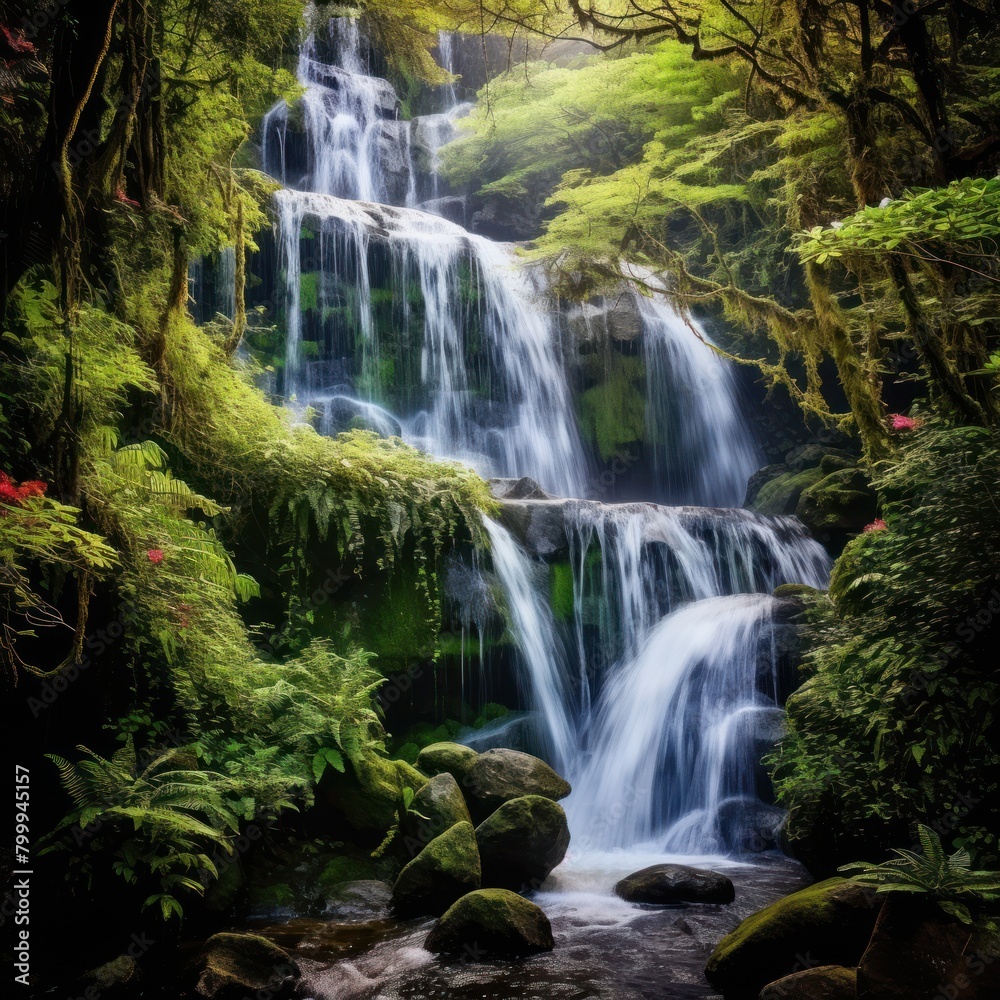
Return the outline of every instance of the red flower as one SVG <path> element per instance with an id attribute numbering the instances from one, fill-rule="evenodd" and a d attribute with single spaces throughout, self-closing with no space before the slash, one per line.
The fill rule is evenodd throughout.
<path id="1" fill-rule="evenodd" d="M 863 528 L 863 533 L 869 533 L 888 530 L 888 526 L 883 518 L 878 518 L 877 519 Z"/>
<path id="2" fill-rule="evenodd" d="M 164 553 L 162 549 L 154 548 L 147 551 L 147 556 L 150 562 L 154 564 L 158 564 L 162 562 L 164 558 Z"/>
<path id="3" fill-rule="evenodd" d="M 922 426 L 922 421 L 917 418 L 915 418 L 900 414 L 890 414 L 891 429 L 895 431 L 909 431 L 914 430 Z"/>
<path id="4" fill-rule="evenodd" d="M 19 499 L 23 500 L 31 497 L 43 495 L 47 489 L 47 483 L 37 481 L 24 481 L 17 489 Z"/>
<path id="5" fill-rule="evenodd" d="M 19 506 L 26 500 L 32 497 L 43 495 L 47 489 L 47 484 L 40 481 L 25 481 L 18 486 L 6 472 L 0 471 L 0 503 L 15 506 Z"/>

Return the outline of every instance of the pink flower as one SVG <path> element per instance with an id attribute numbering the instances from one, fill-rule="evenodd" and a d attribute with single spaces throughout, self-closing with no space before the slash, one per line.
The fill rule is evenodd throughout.
<path id="1" fill-rule="evenodd" d="M 866 525 L 863 529 L 863 533 L 869 533 L 888 530 L 888 526 L 883 518 L 877 518 L 871 523 Z"/>
<path id="2" fill-rule="evenodd" d="M 147 554 L 149 561 L 155 565 L 161 563 L 164 558 L 164 553 L 162 549 L 155 548 L 147 550 Z"/>
<path id="3" fill-rule="evenodd" d="M 895 431 L 910 431 L 921 427 L 923 422 L 919 419 L 900 414 L 890 414 L 891 429 Z"/>

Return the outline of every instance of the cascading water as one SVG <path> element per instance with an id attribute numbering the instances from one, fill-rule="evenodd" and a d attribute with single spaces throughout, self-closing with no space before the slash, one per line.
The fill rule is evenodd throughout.
<path id="1" fill-rule="evenodd" d="M 628 291 L 639 318 L 647 382 L 646 417 L 658 497 L 706 507 L 602 504 L 584 499 L 527 501 L 559 525 L 572 584 L 572 616 L 558 621 L 549 603 L 549 567 L 502 523 L 487 521 L 495 572 L 501 581 L 546 753 L 578 786 L 568 805 L 576 836 L 601 847 L 625 847 L 656 837 L 673 850 L 719 849 L 719 811 L 727 801 L 753 800 L 758 720 L 772 725 L 780 692 L 767 654 L 774 586 L 791 581 L 824 586 L 829 561 L 794 518 L 767 519 L 735 508 L 762 456 L 744 417 L 732 369 L 694 322 L 676 312 L 663 295 L 644 296 Z M 397 434 L 437 456 L 467 462 L 486 476 L 530 477 L 560 497 L 586 498 L 589 470 L 571 399 L 560 337 L 537 277 L 516 265 L 511 250 L 413 205 L 421 188 L 413 157 L 415 145 L 430 159 L 431 194 L 437 195 L 437 155 L 459 112 L 454 88 L 444 88 L 445 112 L 409 123 L 398 120 L 396 96 L 389 82 L 370 75 L 367 43 L 354 20 L 334 18 L 326 40 L 310 34 L 300 53 L 299 76 L 306 92 L 295 108 L 276 106 L 264 120 L 264 165 L 287 186 L 274 197 L 287 330 L 284 382 L 286 397 L 317 412 L 319 429 L 332 434 L 356 418 L 384 435 Z M 389 410 L 387 379 L 410 387 Z M 401 346 L 386 340 L 387 326 L 414 338 Z M 624 809 L 615 800 L 624 787 L 634 796 Z M 447 63 L 451 38 L 442 35 L 439 47 Z M 653 287 L 651 275 L 625 275 Z"/>
<path id="2" fill-rule="evenodd" d="M 716 353 L 706 332 L 693 318 L 683 316 L 663 297 L 636 296 L 644 327 L 644 348 L 647 376 L 647 428 L 654 468 L 671 503 L 692 503 L 724 507 L 742 504 L 748 479 L 761 466 L 763 456 L 742 414 L 732 368 Z"/>
<path id="3" fill-rule="evenodd" d="M 785 605 L 769 595 L 783 582 L 825 586 L 830 560 L 795 518 L 765 518 L 737 508 L 763 456 L 748 426 L 733 370 L 694 321 L 677 313 L 663 295 L 639 296 L 627 283 L 657 287 L 650 274 L 626 274 L 623 296 L 632 306 L 622 350 L 645 363 L 646 448 L 653 467 L 651 494 L 663 502 L 608 505 L 590 499 L 588 459 L 577 424 L 562 338 L 540 277 L 516 266 L 513 251 L 447 220 L 466 216 L 439 177 L 440 151 L 464 111 L 454 87 L 443 87 L 441 112 L 402 122 L 391 84 L 372 75 L 369 46 L 354 20 L 335 17 L 326 36 L 311 34 L 301 49 L 298 76 L 306 92 L 296 106 L 272 108 L 263 125 L 264 167 L 286 185 L 274 198 L 278 256 L 287 334 L 283 380 L 286 399 L 330 435 L 359 422 L 385 436 L 397 434 L 437 456 L 465 462 L 489 477 L 530 477 L 556 497 L 504 501 L 496 519 L 486 519 L 493 576 L 457 559 L 446 575 L 465 601 L 460 610 L 462 704 L 466 699 L 466 640 L 478 663 L 480 692 L 490 691 L 485 631 L 496 607 L 491 580 L 498 581 L 531 713 L 489 731 L 490 746 L 517 730 L 570 779 L 575 789 L 565 803 L 574 842 L 540 898 L 559 936 L 582 945 L 516 971 L 464 973 L 461 984 L 421 948 L 422 935 L 398 930 L 354 958 L 312 964 L 309 986 L 319 998 L 487 995 L 548 998 L 576 981 L 580 953 L 601 955 L 587 980 L 603 982 L 593 997 L 696 996 L 694 992 L 664 994 L 659 951 L 652 980 L 634 976 L 617 962 L 619 950 L 635 953 L 629 927 L 639 911 L 610 895 L 615 879 L 667 855 L 715 855 L 741 850 L 741 837 L 770 806 L 761 801 L 760 757 L 781 724 L 782 662 L 777 638 Z M 763 902 L 796 880 L 786 872 L 771 886 L 758 865 L 739 890 L 734 912 L 764 886 Z M 698 982 L 704 956 L 695 948 L 695 963 L 674 982 Z M 451 36 L 441 35 L 440 60 L 451 70 Z M 579 309 L 586 318 L 601 311 L 589 303 Z"/>

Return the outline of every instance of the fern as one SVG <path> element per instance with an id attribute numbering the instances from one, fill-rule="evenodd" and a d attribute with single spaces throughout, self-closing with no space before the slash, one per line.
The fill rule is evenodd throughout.
<path id="1" fill-rule="evenodd" d="M 922 855 L 908 850 L 894 850 L 895 858 L 880 864 L 858 862 L 843 866 L 839 870 L 846 873 L 853 872 L 852 880 L 860 884 L 872 886 L 878 893 L 893 892 L 918 893 L 933 895 L 942 909 L 967 924 L 972 923 L 971 903 L 983 904 L 1000 900 L 1000 871 L 972 871 L 970 854 L 963 847 L 947 856 L 938 833 L 926 826 L 920 824 L 918 829 Z"/>

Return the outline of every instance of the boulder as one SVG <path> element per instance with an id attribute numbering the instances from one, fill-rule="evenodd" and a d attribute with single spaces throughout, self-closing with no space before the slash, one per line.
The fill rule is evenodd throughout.
<path id="1" fill-rule="evenodd" d="M 754 853 L 781 848 L 785 840 L 786 812 L 780 808 L 751 798 L 733 797 L 720 802 L 717 818 L 719 840 L 727 851 Z M 755 747 L 758 759 L 771 747 L 761 744 Z"/>
<path id="2" fill-rule="evenodd" d="M 417 768 L 427 774 L 433 776 L 443 773 L 450 773 L 460 784 L 478 756 L 477 752 L 463 745 L 451 742 L 439 742 L 424 747 L 419 753 L 417 759 Z"/>
<path id="3" fill-rule="evenodd" d="M 209 938 L 195 962 L 197 980 L 195 989 L 199 995 L 217 1000 L 239 1000 L 258 991 L 267 991 L 272 998 L 290 994 L 300 975 L 298 966 L 285 951 L 259 935 L 236 933 L 218 933 Z"/>
<path id="4" fill-rule="evenodd" d="M 499 806 L 475 831 L 481 857 L 483 884 L 517 890 L 540 887 L 550 873 L 564 858 L 571 839 L 564 809 L 551 799 L 538 795 L 529 795 L 511 799 Z"/>
<path id="5" fill-rule="evenodd" d="M 877 499 L 863 471 L 855 467 L 834 471 L 822 477 L 802 491 L 795 508 L 794 512 L 819 540 L 833 550 L 841 549 L 850 536 L 859 532 L 876 517 Z"/>
<path id="6" fill-rule="evenodd" d="M 323 915 L 326 919 L 342 922 L 375 920 L 386 916 L 390 908 L 393 887 L 379 880 L 356 880 L 341 883 L 330 888 L 326 894 L 326 903 Z"/>
<path id="7" fill-rule="evenodd" d="M 428 779 L 405 761 L 368 757 L 352 764 L 343 774 L 327 766 L 317 790 L 318 796 L 342 815 L 349 825 L 357 832 L 383 835 L 394 823 L 403 798 L 403 788 L 408 787 L 419 790 Z"/>
<path id="8" fill-rule="evenodd" d="M 1000 995 L 1000 937 L 977 931 L 945 913 L 933 900 L 907 893 L 889 893 L 879 915 L 869 945 L 861 959 L 858 971 L 858 995 L 866 1000 L 935 1000 L 941 996 L 964 1000 L 996 1000 Z"/>
<path id="9" fill-rule="evenodd" d="M 840 966 L 830 965 L 817 967 L 792 974 L 766 986 L 759 995 L 759 1000 L 857 1000 L 857 969 Z"/>
<path id="10" fill-rule="evenodd" d="M 552 499 L 551 495 L 545 492 L 537 482 L 529 477 L 522 477 L 518 479 L 508 478 L 494 478 L 489 480 L 490 491 L 494 497 L 503 500 L 519 500 Z"/>
<path id="11" fill-rule="evenodd" d="M 533 555 L 545 560 L 569 557 L 569 540 L 566 527 L 566 516 L 567 500 L 526 500 L 506 499 L 502 501 L 500 520 Z"/>
<path id="12" fill-rule="evenodd" d="M 390 204 L 399 205 L 406 204 L 411 178 L 409 130 L 409 122 L 395 119 L 382 121 L 377 141 L 379 171 L 385 188 L 386 195 Z"/>
<path id="13" fill-rule="evenodd" d="M 541 796 L 556 801 L 568 796 L 572 787 L 547 764 L 539 758 L 519 751 L 497 748 L 478 755 L 461 783 L 474 821 L 479 824 L 504 803 L 512 799 L 532 795 Z"/>
<path id="14" fill-rule="evenodd" d="M 401 870 L 393 887 L 392 906 L 397 915 L 407 917 L 442 914 L 456 899 L 481 886 L 481 866 L 474 830 L 470 822 L 460 822 L 432 840 L 420 853 Z"/>
<path id="15" fill-rule="evenodd" d="M 471 823 L 471 818 L 465 800 L 454 776 L 446 771 L 434 776 L 415 796 L 403 819 L 404 843 L 412 857 L 419 852 L 430 840 L 461 822 Z"/>
<path id="16" fill-rule="evenodd" d="M 119 996 L 134 995 L 142 979 L 142 970 L 134 958 L 123 953 L 114 959 L 84 974 L 78 984 L 78 991 L 84 996 L 95 996 L 94 990 L 99 997 L 110 998 Z"/>
<path id="17" fill-rule="evenodd" d="M 729 1000 L 755 1000 L 764 986 L 802 969 L 804 964 L 811 966 L 826 965 L 857 966 L 871 936 L 882 900 L 867 888 L 836 877 L 780 899 L 747 918 L 718 944 L 708 961 L 705 972 L 710 983 Z"/>
<path id="18" fill-rule="evenodd" d="M 427 950 L 443 955 L 477 961 L 495 958 L 510 958 L 551 950 L 554 945 L 549 919 L 538 906 L 509 890 L 492 888 L 472 892 L 462 897 L 443 914 L 429 934 L 424 945 Z"/>
<path id="19" fill-rule="evenodd" d="M 749 507 L 755 512 L 766 515 L 787 515 L 794 514 L 803 492 L 823 478 L 823 474 L 818 467 L 795 471 L 781 471 L 761 484 L 753 476 L 747 494 L 755 493 Z M 768 467 L 779 470 L 785 467 Z"/>
<path id="20" fill-rule="evenodd" d="M 682 902 L 709 903 L 730 903 L 736 898 L 732 881 L 726 876 L 716 872 L 681 865 L 667 864 L 657 864 L 630 874 L 615 885 L 615 893 L 627 902 L 658 904 L 669 904 Z"/>

